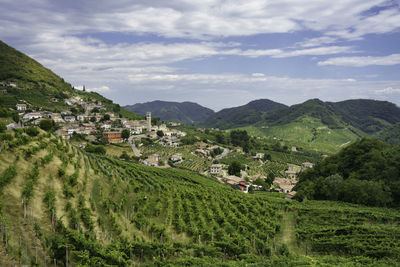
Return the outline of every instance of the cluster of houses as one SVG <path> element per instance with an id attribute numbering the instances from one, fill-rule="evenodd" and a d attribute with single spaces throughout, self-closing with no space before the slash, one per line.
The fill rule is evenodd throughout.
<path id="1" fill-rule="evenodd" d="M 158 138 L 157 131 L 163 131 L 160 144 L 166 146 L 175 147 L 179 146 L 179 138 L 187 134 L 176 129 L 169 129 L 165 124 L 159 125 L 152 125 L 151 120 L 151 113 L 147 112 L 145 120 L 130 120 L 126 118 L 120 118 L 110 112 L 106 112 L 106 108 L 98 101 L 92 101 L 86 102 L 79 96 L 63 99 L 67 106 L 71 106 L 78 105 L 83 108 L 84 112 L 74 116 L 70 110 L 65 110 L 58 113 L 49 111 L 31 112 L 25 112 L 29 109 L 26 103 L 18 103 L 15 108 L 19 111 L 24 121 L 29 121 L 34 124 L 38 124 L 43 119 L 50 119 L 61 125 L 57 133 L 65 139 L 69 139 L 74 133 L 79 134 L 92 135 L 99 131 L 103 131 L 103 136 L 111 143 L 118 143 L 122 142 L 122 129 L 128 129 L 131 135 L 141 135 L 145 130 L 148 137 L 153 138 Z M 179 123 L 170 123 L 171 126 L 179 126 Z M 55 99 L 51 102 L 57 102 L 59 99 Z"/>
<path id="2" fill-rule="evenodd" d="M 197 149 L 192 153 L 198 155 L 211 159 L 211 152 L 215 149 L 219 149 L 217 148 L 223 149 L 223 148 L 217 145 L 211 146 L 207 146 L 206 144 L 202 144 L 197 147 Z"/>
<path id="3" fill-rule="evenodd" d="M 241 177 L 230 175 L 228 175 L 227 166 L 223 164 L 213 164 L 209 166 L 208 173 L 210 175 L 216 176 L 219 182 L 226 184 L 243 192 L 247 193 L 250 186 L 252 186 L 254 190 L 261 190 L 263 186 L 256 185 L 252 183 L 258 179 L 266 179 L 266 176 L 258 174 L 251 176 L 247 176 L 246 171 L 241 171 Z M 297 176 L 302 170 L 313 167 L 313 164 L 309 162 L 304 162 L 301 167 L 294 166 L 289 168 L 285 173 L 286 177 L 276 177 L 270 189 L 273 189 L 279 192 L 287 194 L 285 198 L 289 199 L 293 198 L 296 193 L 293 189 L 297 182 Z"/>

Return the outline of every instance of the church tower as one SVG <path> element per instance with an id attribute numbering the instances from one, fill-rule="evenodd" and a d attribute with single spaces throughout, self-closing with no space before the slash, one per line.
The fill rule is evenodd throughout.
<path id="1" fill-rule="evenodd" d="M 147 126 L 147 131 L 150 132 L 151 130 L 152 125 L 151 124 L 151 112 L 147 112 L 146 114 Z"/>

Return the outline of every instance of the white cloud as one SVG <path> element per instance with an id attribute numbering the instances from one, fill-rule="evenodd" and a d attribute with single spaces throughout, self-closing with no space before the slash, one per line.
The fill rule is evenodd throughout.
<path id="1" fill-rule="evenodd" d="M 388 87 L 386 88 L 373 91 L 377 94 L 383 94 L 381 95 L 390 94 L 400 93 L 400 89 L 396 89 L 391 87 Z"/>
<path id="2" fill-rule="evenodd" d="M 370 56 L 348 57 L 341 57 L 326 59 L 328 60 L 318 62 L 318 65 L 321 66 L 331 65 L 344 66 L 361 67 L 373 65 L 387 66 L 400 64 L 400 54 L 392 54 L 392 55 L 377 57 Z"/>

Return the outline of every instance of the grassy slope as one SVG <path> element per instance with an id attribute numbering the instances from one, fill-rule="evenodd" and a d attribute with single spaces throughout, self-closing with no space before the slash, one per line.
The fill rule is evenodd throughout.
<path id="1" fill-rule="evenodd" d="M 241 128 L 247 130 L 249 134 L 256 136 L 263 137 L 270 142 L 283 141 L 289 146 L 293 146 L 300 147 L 307 150 L 314 150 L 325 153 L 333 153 L 339 151 L 343 146 L 355 141 L 359 138 L 353 131 L 348 128 L 340 129 L 329 129 L 326 125 L 322 124 L 320 120 L 312 117 L 305 116 L 290 123 L 276 126 L 266 123 L 262 123 L 252 126 Z"/>

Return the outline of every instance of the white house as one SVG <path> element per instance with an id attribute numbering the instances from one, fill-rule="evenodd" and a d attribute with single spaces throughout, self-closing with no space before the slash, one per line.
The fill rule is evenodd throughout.
<path id="1" fill-rule="evenodd" d="M 16 109 L 19 111 L 25 111 L 27 109 L 27 105 L 25 104 L 16 104 Z"/>
<path id="2" fill-rule="evenodd" d="M 220 175 L 222 171 L 222 164 L 214 164 L 210 166 L 209 169 L 209 174 L 216 175 Z"/>
<path id="3" fill-rule="evenodd" d="M 64 119 L 66 122 L 75 122 L 76 121 L 75 116 L 65 116 Z"/>
<path id="4" fill-rule="evenodd" d="M 43 118 L 41 117 L 43 116 L 39 113 L 28 113 L 24 115 L 23 118 L 24 119 L 28 120 L 33 119 Z"/>
<path id="5" fill-rule="evenodd" d="M 183 158 L 182 159 L 182 154 L 180 153 L 175 153 L 177 154 L 173 154 L 170 158 L 170 160 L 174 163 L 178 163 L 182 162 Z"/>

